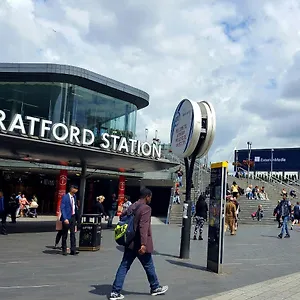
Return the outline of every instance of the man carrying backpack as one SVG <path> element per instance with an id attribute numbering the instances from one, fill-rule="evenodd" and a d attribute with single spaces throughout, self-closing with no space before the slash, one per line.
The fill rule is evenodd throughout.
<path id="1" fill-rule="evenodd" d="M 279 205 L 279 208 L 283 223 L 281 230 L 281 233 L 277 237 L 281 239 L 283 236 L 285 230 L 286 233 L 285 238 L 290 238 L 290 236 L 288 228 L 288 224 L 290 217 L 291 211 L 291 202 L 287 199 L 287 195 L 285 194 L 283 194 L 283 201 L 282 199 Z"/>
<path id="2" fill-rule="evenodd" d="M 165 294 L 168 289 L 168 286 L 160 286 L 156 273 L 152 257 L 153 247 L 151 224 L 151 207 L 147 204 L 150 204 L 152 196 L 152 192 L 147 188 L 143 188 L 140 193 L 140 199 L 129 207 L 127 210 L 122 213 L 121 217 L 134 213 L 134 226 L 135 234 L 132 240 L 128 246 L 126 245 L 122 260 L 117 272 L 112 288 L 112 291 L 109 300 L 124 299 L 124 297 L 121 293 L 125 277 L 135 258 L 138 258 L 142 265 L 147 275 L 150 286 L 150 294 L 154 296 L 158 295 Z"/>

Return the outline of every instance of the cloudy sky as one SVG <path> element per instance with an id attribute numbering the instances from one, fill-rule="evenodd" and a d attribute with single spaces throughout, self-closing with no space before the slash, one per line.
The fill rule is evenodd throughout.
<path id="1" fill-rule="evenodd" d="M 150 106 L 139 113 L 138 120 L 138 135 L 143 140 L 145 127 L 149 129 L 149 137 L 154 136 L 156 129 L 163 142 L 169 142 L 169 132 L 174 110 L 181 99 L 202 100 L 211 101 L 215 107 L 217 115 L 217 128 L 216 139 L 210 154 L 210 160 L 232 160 L 234 147 L 245 148 L 248 140 L 252 141 L 254 147 L 264 147 L 299 146 L 300 108 L 300 0 L 294 0 L 93 0 L 0 0 L 0 62 L 47 62 L 76 65 L 123 82 L 146 91 L 150 94 Z"/>

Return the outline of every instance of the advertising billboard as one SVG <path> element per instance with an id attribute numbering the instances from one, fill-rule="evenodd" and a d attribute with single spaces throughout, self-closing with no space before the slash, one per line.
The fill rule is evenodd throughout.
<path id="1" fill-rule="evenodd" d="M 296 172 L 300 171 L 300 148 L 277 148 L 271 149 L 251 149 L 250 161 L 254 162 L 254 164 L 250 169 L 251 171 L 266 172 L 270 172 L 271 170 L 275 172 L 284 172 L 282 171 L 291 172 Z M 235 150 L 235 163 L 242 168 L 247 170 L 248 166 L 247 164 L 248 158 L 248 149 L 243 149 L 241 150 Z M 236 164 L 235 169 L 236 171 Z"/>

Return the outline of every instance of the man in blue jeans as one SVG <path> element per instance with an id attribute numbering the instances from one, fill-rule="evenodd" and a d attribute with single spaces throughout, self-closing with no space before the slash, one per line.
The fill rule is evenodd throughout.
<path id="1" fill-rule="evenodd" d="M 284 234 L 284 232 L 286 233 L 285 238 L 290 238 L 290 236 L 288 228 L 288 224 L 290 217 L 291 211 L 291 202 L 287 199 L 287 195 L 285 194 L 283 194 L 283 198 L 280 203 L 279 206 L 279 210 L 282 217 L 283 224 L 281 229 L 281 233 L 278 236 L 278 238 L 282 238 Z"/>
<path id="2" fill-rule="evenodd" d="M 125 299 L 121 292 L 126 275 L 135 259 L 138 258 L 142 265 L 147 275 L 150 286 L 150 294 L 154 296 L 158 295 L 165 294 L 168 289 L 168 286 L 160 286 L 156 273 L 152 257 L 153 248 L 153 244 L 151 226 L 151 209 L 149 205 L 152 197 L 152 193 L 149 189 L 145 188 L 141 190 L 140 199 L 135 203 L 130 206 L 127 210 L 123 212 L 121 216 L 133 212 L 135 216 L 134 219 L 134 226 L 136 235 L 131 244 L 127 247 L 125 249 L 122 261 L 119 267 L 112 287 L 112 291 L 109 300 L 116 300 Z"/>

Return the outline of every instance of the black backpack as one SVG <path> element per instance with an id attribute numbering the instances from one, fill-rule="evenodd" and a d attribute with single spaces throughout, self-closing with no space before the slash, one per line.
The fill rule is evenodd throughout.
<path id="1" fill-rule="evenodd" d="M 132 207 L 129 208 L 126 215 L 120 218 L 120 220 L 116 226 L 114 231 L 115 235 L 115 240 L 117 244 L 127 247 L 132 242 L 135 237 L 136 233 L 134 226 L 134 223 L 135 215 L 138 210 L 141 206 L 143 204 L 138 204 L 133 210 Z"/>
<path id="2" fill-rule="evenodd" d="M 287 200 L 283 200 L 285 201 L 282 201 L 281 206 L 281 216 L 284 217 L 288 216 L 290 213 L 290 208 L 289 210 L 290 204 L 291 203 Z"/>

